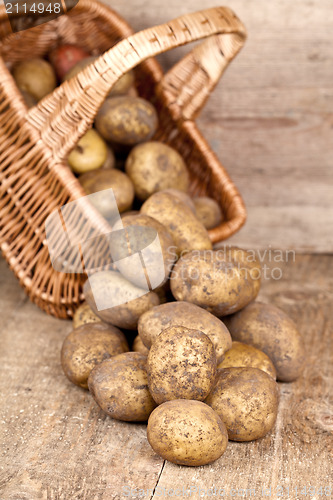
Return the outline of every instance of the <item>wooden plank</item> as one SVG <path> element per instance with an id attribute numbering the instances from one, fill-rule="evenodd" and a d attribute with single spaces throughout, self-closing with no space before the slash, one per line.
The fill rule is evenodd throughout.
<path id="1" fill-rule="evenodd" d="M 17 309 L 17 303 L 12 294 L 11 301 L 0 301 L 1 314 L 5 313 L 10 303 L 11 320 L 7 321 L 1 332 L 0 361 L 3 375 L 0 381 L 1 406 L 0 419 L 0 500 L 26 500 L 45 499 L 50 500 L 101 499 L 120 498 L 119 494 L 125 486 L 145 487 L 149 482 L 153 488 L 157 480 L 163 461 L 153 453 L 146 439 L 145 425 L 132 425 L 114 421 L 100 411 L 88 392 L 74 386 L 64 377 L 60 363 L 60 351 L 63 339 L 71 329 L 71 323 L 55 319 L 46 315 L 29 302 Z M 6 288 L 16 290 L 18 297 L 23 293 L 12 274 L 6 277 Z"/>
<path id="2" fill-rule="evenodd" d="M 236 234 L 229 239 L 227 243 L 232 244 L 251 249 L 264 249 L 267 247 L 284 250 L 289 249 L 296 249 L 301 253 L 311 252 L 316 253 L 332 253 L 333 245 L 333 209 L 314 205 L 304 206 L 287 205 L 283 207 L 269 206 L 252 206 L 248 207 L 248 220 L 246 225 Z"/>
<path id="3" fill-rule="evenodd" d="M 310 123 L 312 130 L 323 125 L 331 129 L 333 109 L 332 102 L 333 88 L 320 87 L 292 89 L 278 86 L 266 88 L 256 87 L 243 87 L 239 89 L 228 88 L 224 89 L 223 84 L 234 68 L 230 68 L 218 87 L 210 97 L 202 116 L 207 118 L 218 126 L 221 119 L 233 120 L 244 121 L 243 127 L 248 125 L 246 118 L 259 118 L 271 119 L 274 125 L 274 118 L 279 118 L 276 123 L 284 126 L 288 129 L 296 123 Z M 314 135 L 313 140 L 318 137 Z"/>
<path id="4" fill-rule="evenodd" d="M 5 327 L 7 323 L 15 313 L 13 306 L 15 303 L 19 309 L 28 299 L 25 294 L 23 290 L 18 285 L 15 279 L 13 279 L 12 274 L 5 261 L 0 256 L 0 302 L 1 306 L 0 323 L 0 334 Z"/>
<path id="5" fill-rule="evenodd" d="M 3 375 L 0 380 L 1 407 L 0 416 L 0 499 L 5 500 L 77 500 L 89 500 L 129 498 L 139 497 L 151 499 L 156 484 L 155 497 L 165 488 L 211 488 L 215 485 L 227 489 L 255 489 L 259 499 L 261 487 L 272 488 L 271 498 L 278 498 L 272 494 L 278 486 L 292 490 L 303 485 L 326 486 L 331 479 L 332 462 L 333 402 L 330 390 L 333 374 L 332 344 L 333 314 L 331 305 L 333 298 L 333 256 L 288 256 L 288 262 L 275 262 L 274 257 L 260 253 L 260 259 L 270 268 L 280 267 L 282 274 L 281 280 L 274 280 L 268 270 L 262 286 L 261 298 L 279 306 L 293 317 L 304 337 L 308 353 L 308 365 L 301 379 L 293 384 L 281 384 L 282 397 L 276 429 L 262 440 L 246 444 L 230 443 L 224 456 L 212 465 L 198 468 L 181 467 L 166 463 L 153 453 L 146 440 L 145 426 L 114 421 L 99 411 L 89 394 L 69 383 L 61 371 L 59 356 L 62 340 L 71 328 L 71 323 L 49 317 L 28 301 L 17 309 L 17 298 L 23 296 L 18 283 L 1 262 L 2 276 L 0 308 L 1 315 L 10 308 L 10 318 L 1 332 L 0 361 Z M 4 289 L 11 290 L 9 300 L 3 300 Z M 301 498 L 291 493 L 289 498 Z M 199 498 L 193 491 L 191 498 Z"/>
<path id="6" fill-rule="evenodd" d="M 300 187 L 312 186 L 314 181 L 319 182 L 324 181 L 328 188 L 333 185 L 332 176 L 332 161 L 330 151 L 327 146 L 333 138 L 333 133 L 328 120 L 320 123 L 314 119 L 303 120 L 298 117 L 293 119 L 282 118 L 278 119 L 258 117 L 254 118 L 237 118 L 220 120 L 218 124 L 209 120 L 206 116 L 199 123 L 199 127 L 203 131 L 211 146 L 233 177 L 236 177 L 238 182 L 243 178 L 248 182 L 254 179 L 254 185 L 258 185 L 260 178 L 266 185 L 269 180 L 279 186 L 279 182 L 290 179 L 289 189 L 293 189 L 300 183 L 305 183 Z M 281 197 L 285 191 L 280 191 Z"/>
<path id="7" fill-rule="evenodd" d="M 308 487 L 313 486 L 318 494 L 313 498 L 325 498 L 318 493 L 320 487 L 332 486 L 333 420 L 333 401 L 331 392 L 333 373 L 333 348 L 332 341 L 333 317 L 331 305 L 333 297 L 333 259 L 329 257 L 318 257 L 298 256 L 295 262 L 288 265 L 279 263 L 283 276 L 278 282 L 272 279 L 264 282 L 260 298 L 284 309 L 296 322 L 304 338 L 308 354 L 308 364 L 304 374 L 299 380 L 291 384 L 280 384 L 281 396 L 278 418 L 274 431 L 261 440 L 249 443 L 230 443 L 224 455 L 212 465 L 198 468 L 179 467 L 166 462 L 158 483 L 157 493 L 179 489 L 192 490 L 191 498 L 200 498 L 200 490 L 205 491 L 215 488 L 225 490 L 224 498 L 290 498 L 294 499 L 305 498 L 300 492 L 301 488 Z"/>
<path id="8" fill-rule="evenodd" d="M 253 33 L 279 34 L 288 32 L 292 36 L 300 30 L 306 31 L 311 36 L 315 36 L 319 33 L 330 33 L 333 14 L 331 0 L 294 0 L 292 4 L 287 0 L 279 0 L 279 2 L 265 2 L 265 0 L 257 0 L 253 3 L 245 0 L 225 0 L 218 2 L 214 0 L 207 0 L 204 4 L 199 0 L 192 0 L 191 5 L 185 2 L 181 3 L 176 0 L 170 0 L 161 8 L 161 4 L 156 0 L 134 0 L 130 4 L 119 0 L 105 0 L 112 8 L 128 19 L 131 24 L 138 30 L 149 25 L 163 23 L 177 16 L 218 5 L 228 6 L 234 10 Z"/>

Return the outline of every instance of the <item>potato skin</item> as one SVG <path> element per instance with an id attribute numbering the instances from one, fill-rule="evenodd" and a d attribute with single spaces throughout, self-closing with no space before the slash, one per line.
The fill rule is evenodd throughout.
<path id="1" fill-rule="evenodd" d="M 76 385 L 86 389 L 88 388 L 87 380 L 91 371 L 96 365 L 106 359 L 129 350 L 127 341 L 123 333 L 116 327 L 99 322 L 82 325 L 71 332 L 64 341 L 61 352 L 61 362 L 63 370 L 68 379 Z"/>
<path id="2" fill-rule="evenodd" d="M 176 196 L 172 195 L 170 192 L 160 191 L 152 195 L 149 199 L 145 201 L 141 208 L 141 213 L 148 215 L 154 218 L 164 225 L 172 236 L 179 254 L 193 249 L 197 250 L 212 249 L 212 244 L 209 238 L 208 232 L 198 220 L 190 208 Z"/>
<path id="3" fill-rule="evenodd" d="M 122 172 L 116 169 L 99 169 L 101 170 L 87 172 L 79 177 L 79 182 L 87 194 L 97 193 L 91 201 L 97 210 L 105 217 L 111 220 L 119 214 L 114 212 L 114 207 L 110 202 L 110 196 L 105 190 L 112 188 L 113 190 L 119 212 L 121 213 L 131 208 L 134 198 L 134 188 L 130 179 Z"/>
<path id="4" fill-rule="evenodd" d="M 95 129 L 91 128 L 80 139 L 67 158 L 68 163 L 72 170 L 77 174 L 83 174 L 87 172 L 94 172 L 94 175 L 97 175 L 96 170 L 100 169 L 106 161 L 108 156 L 108 149 L 104 140 Z"/>
<path id="5" fill-rule="evenodd" d="M 148 389 L 146 367 L 146 356 L 136 352 L 128 352 L 114 357 L 96 366 L 92 371 L 89 377 L 88 383 L 89 389 L 98 405 L 112 418 L 124 421 L 135 421 L 140 422 L 147 421 L 150 414 L 156 406 L 156 404 L 150 394 Z"/>
<path id="6" fill-rule="evenodd" d="M 86 302 L 83 302 L 77 309 L 74 314 L 73 319 L 73 329 L 75 329 L 84 324 L 91 323 L 101 322 L 101 319 L 96 315 L 95 314 L 90 307 Z"/>
<path id="7" fill-rule="evenodd" d="M 110 147 L 107 147 L 107 155 L 106 159 L 101 168 L 101 169 L 106 170 L 112 169 L 116 167 L 116 159 L 115 155 L 113 151 Z"/>
<path id="8" fill-rule="evenodd" d="M 275 367 L 277 374 L 277 380 L 285 382 L 291 382 L 300 376 L 304 368 L 305 362 L 305 353 L 303 340 L 294 322 L 280 309 L 272 305 L 265 304 L 260 302 L 254 302 L 241 311 L 226 319 L 226 321 L 233 339 L 242 342 L 252 345 L 266 354 L 272 361 Z"/>
<path id="9" fill-rule="evenodd" d="M 137 198 L 143 201 L 149 198 L 153 193 L 170 188 L 176 188 L 182 191 L 187 191 L 189 186 L 189 175 L 185 164 L 181 156 L 176 150 L 161 142 L 155 141 L 148 141 L 133 148 L 130 153 L 126 161 L 125 167 L 125 171 L 132 181 L 134 185 Z"/>
<path id="10" fill-rule="evenodd" d="M 230 350 L 226 351 L 223 361 L 218 365 L 218 369 L 234 367 L 251 367 L 260 369 L 268 374 L 276 381 L 276 370 L 270 358 L 262 351 L 250 345 L 235 341 L 234 341 Z"/>
<path id="11" fill-rule="evenodd" d="M 260 286 L 260 269 L 259 265 L 241 260 L 236 252 L 228 253 L 220 249 L 209 252 L 203 251 L 191 251 L 182 256 L 175 265 L 171 274 L 171 290 L 174 297 L 177 301 L 187 301 L 198 305 L 219 317 L 225 316 L 241 309 L 255 299 L 259 292 Z"/>
<path id="12" fill-rule="evenodd" d="M 220 207 L 216 200 L 212 198 L 208 197 L 196 197 L 193 201 L 194 203 L 196 216 L 199 219 L 206 229 L 211 229 L 218 226 L 223 221 L 223 215 Z"/>
<path id="13" fill-rule="evenodd" d="M 273 427 L 276 422 L 279 399 L 279 392 L 278 385 L 270 375 L 256 368 L 226 368 L 218 370 L 215 385 L 205 402 L 215 410 L 225 424 L 228 432 L 229 439 L 236 441 L 251 441 L 265 436 Z"/>
<path id="14" fill-rule="evenodd" d="M 134 284 L 142 288 L 147 288 L 147 279 L 144 272 L 138 272 L 138 265 L 136 260 L 131 263 L 123 258 L 135 254 L 138 256 L 138 252 L 144 251 L 144 266 L 153 289 L 164 285 L 168 278 L 177 256 L 173 239 L 165 227 L 156 220 L 148 216 L 141 214 L 137 215 L 129 215 L 119 221 L 113 226 L 114 238 L 110 238 L 110 246 L 113 258 L 115 259 L 117 268 L 125 278 Z M 152 244 L 158 234 L 159 245 Z M 160 255 L 162 250 L 163 262 L 161 262 Z M 115 231 L 121 231 L 123 228 L 127 230 L 117 233 Z"/>
<path id="15" fill-rule="evenodd" d="M 163 458 L 168 460 L 176 464 L 190 466 L 199 466 L 211 463 L 218 459 L 225 452 L 228 442 L 228 438 L 225 425 L 216 413 L 210 407 L 199 401 L 183 400 L 174 400 L 163 403 L 153 411 L 148 420 L 147 435 L 148 440 L 155 452 Z"/>
<path id="16" fill-rule="evenodd" d="M 153 399 L 159 404 L 169 400 L 179 399 L 204 400 L 213 386 L 216 374 L 216 356 L 214 347 L 209 337 L 200 331 L 179 326 L 175 326 L 165 330 L 159 335 L 150 349 L 147 362 L 148 386 Z"/>
<path id="17" fill-rule="evenodd" d="M 156 293 L 140 289 L 125 279 L 120 273 L 113 271 L 101 271 L 90 276 L 90 280 L 93 284 L 94 292 L 94 296 L 88 279 L 83 288 L 84 294 L 87 302 L 93 311 L 101 320 L 121 328 L 132 330 L 137 328 L 139 317 L 145 312 L 151 308 L 159 304 L 159 299 Z M 95 299 L 97 293 L 98 304 L 102 304 L 105 309 L 97 310 Z M 113 304 L 116 298 L 119 304 L 107 308 L 108 304 Z"/>
<path id="18" fill-rule="evenodd" d="M 143 343 L 139 335 L 137 335 L 134 340 L 132 348 L 132 351 L 141 353 L 142 354 L 145 356 L 148 356 L 149 350 Z"/>
<path id="19" fill-rule="evenodd" d="M 53 91 L 57 85 L 56 76 L 54 70 L 50 63 L 41 58 L 34 58 L 30 59 L 27 59 L 20 62 L 15 65 L 12 71 L 13 76 L 19 89 L 27 92 L 33 96 L 38 101 Z"/>
<path id="20" fill-rule="evenodd" d="M 147 101 L 139 97 L 125 96 L 107 98 L 99 110 L 95 120 L 95 126 L 100 133 L 106 140 L 120 145 L 129 146 L 134 146 L 142 142 L 148 141 L 154 134 L 158 125 L 158 118 L 155 108 Z"/>
<path id="21" fill-rule="evenodd" d="M 181 325 L 191 329 L 199 330 L 206 334 L 212 342 L 216 351 L 217 362 L 221 361 L 226 351 L 230 349 L 232 345 L 231 335 L 225 325 L 218 318 L 196 305 L 188 302 L 179 301 L 163 304 L 152 308 L 141 316 L 138 323 L 138 329 L 139 335 L 146 347 L 150 348 L 153 343 L 162 331 L 173 326 Z"/>
<path id="22" fill-rule="evenodd" d="M 163 191 L 170 194 L 173 196 L 177 197 L 190 208 L 190 209 L 195 215 L 195 208 L 194 203 L 190 195 L 185 192 L 175 188 L 168 188 L 170 189 L 166 189 Z"/>

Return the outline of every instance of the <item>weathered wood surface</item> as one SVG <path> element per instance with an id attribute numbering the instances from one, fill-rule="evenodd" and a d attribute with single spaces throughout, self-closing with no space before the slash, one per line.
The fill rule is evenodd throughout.
<path id="1" fill-rule="evenodd" d="M 171 0 L 162 4 L 159 0 L 133 0 L 129 2 L 106 0 L 109 4 L 129 21 L 136 30 L 166 21 L 182 14 L 219 4 L 231 7 L 246 25 L 249 37 L 245 47 L 227 71 L 218 87 L 211 97 L 199 121 L 200 127 L 239 188 L 247 204 L 249 216 L 247 224 L 232 241 L 250 247 L 261 247 L 296 248 L 300 251 L 333 252 L 333 162 L 332 158 L 333 126 L 333 55 L 331 37 L 333 12 L 331 0 L 280 0 L 276 2 L 261 0 L 215 0 L 183 2 Z M 163 55 L 160 59 L 166 69 L 190 49 L 186 47 Z"/>
<path id="2" fill-rule="evenodd" d="M 164 462 L 150 449 L 145 436 L 145 426 L 118 422 L 104 415 L 97 407 L 88 393 L 70 384 L 62 373 L 59 357 L 62 341 L 71 328 L 71 323 L 48 317 L 28 301 L 4 262 L 0 259 L 0 311 L 1 323 L 0 364 L 1 368 L 0 389 L 0 500 L 91 500 L 131 498 L 139 497 L 139 490 L 156 489 L 154 494 L 148 491 L 142 498 L 166 498 L 170 489 L 192 488 L 191 498 L 200 498 L 195 489 L 224 488 L 226 498 L 265 498 L 261 491 L 264 487 L 268 498 L 289 498 L 293 500 L 304 498 L 330 498 L 319 493 L 314 496 L 296 493 L 296 488 L 333 486 L 333 398 L 332 391 L 333 369 L 333 257 L 297 255 L 295 263 L 289 254 L 288 264 L 265 259 L 267 277 L 271 276 L 273 269 L 279 268 L 283 274 L 280 280 L 265 279 L 260 297 L 279 306 L 293 317 L 303 334 L 308 354 L 308 362 L 304 375 L 294 384 L 281 384 L 281 402 L 275 430 L 263 439 L 252 443 L 230 443 L 224 456 L 210 466 L 195 468 L 180 467 Z M 273 276 L 278 277 L 280 273 L 274 270 Z M 128 487 L 135 491 L 128 495 Z M 247 490 L 247 497 L 240 490 Z"/>

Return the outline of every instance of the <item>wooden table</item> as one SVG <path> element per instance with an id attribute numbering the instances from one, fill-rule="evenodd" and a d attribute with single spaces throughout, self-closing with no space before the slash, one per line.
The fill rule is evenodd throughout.
<path id="1" fill-rule="evenodd" d="M 280 280 L 264 279 L 260 298 L 279 306 L 293 317 L 304 337 L 307 349 L 308 361 L 304 374 L 298 381 L 290 384 L 280 384 L 281 398 L 277 422 L 274 431 L 261 440 L 249 443 L 230 442 L 225 454 L 212 465 L 198 468 L 180 467 L 164 461 L 154 453 L 146 441 L 146 426 L 119 422 L 111 419 L 100 411 L 88 392 L 74 386 L 63 375 L 59 358 L 62 341 L 71 328 L 71 323 L 49 317 L 29 302 L 4 262 L 0 261 L 0 292 L 1 332 L 0 364 L 1 368 L 0 389 L 1 398 L 0 419 L 0 500 L 97 500 L 140 497 L 140 490 L 146 490 L 142 498 L 166 498 L 171 489 L 185 488 L 191 491 L 191 498 L 199 498 L 199 491 L 211 488 L 224 489 L 226 498 L 289 498 L 293 500 L 307 498 L 325 499 L 325 487 L 331 486 L 333 495 L 332 459 L 333 453 L 333 256 L 296 255 L 295 261 L 280 263 L 264 262 L 271 270 L 278 267 L 283 274 Z M 316 487 L 316 496 L 300 494 L 303 487 Z"/>

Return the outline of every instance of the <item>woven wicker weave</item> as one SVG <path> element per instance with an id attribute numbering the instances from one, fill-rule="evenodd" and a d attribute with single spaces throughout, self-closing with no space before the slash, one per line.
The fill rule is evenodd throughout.
<path id="1" fill-rule="evenodd" d="M 221 7 L 183 16 L 168 23 L 134 34 L 128 24 L 109 8 L 95 1 L 81 0 L 73 10 L 53 21 L 12 35 L 4 8 L 0 10 L 0 217 L 0 240 L 2 253 L 29 296 L 38 306 L 49 313 L 61 318 L 70 317 L 82 299 L 83 275 L 56 272 L 51 264 L 45 240 L 44 222 L 51 212 L 68 203 L 84 196 L 81 186 L 66 165 L 66 157 L 78 140 L 90 127 L 99 108 L 115 82 L 128 70 L 135 68 L 139 94 L 153 103 L 158 110 L 160 123 L 155 139 L 166 142 L 178 150 L 187 163 L 191 178 L 191 193 L 208 194 L 216 199 L 222 207 L 225 220 L 220 226 L 209 231 L 211 241 L 217 242 L 225 239 L 237 231 L 245 222 L 246 212 L 241 196 L 196 126 L 194 120 L 228 64 L 241 48 L 246 37 L 244 27 L 231 10 Z M 65 82 L 36 106 L 28 111 L 9 71 L 11 64 L 33 56 L 43 56 L 60 43 L 78 44 L 93 54 L 103 54 L 90 66 L 69 82 Z M 204 38 L 206 39 L 165 75 L 153 56 L 178 46 Z M 106 222 L 87 202 L 82 213 L 72 220 L 74 227 L 84 220 L 89 231 L 104 232 L 109 229 Z M 95 254 L 95 266 L 99 262 Z"/>

